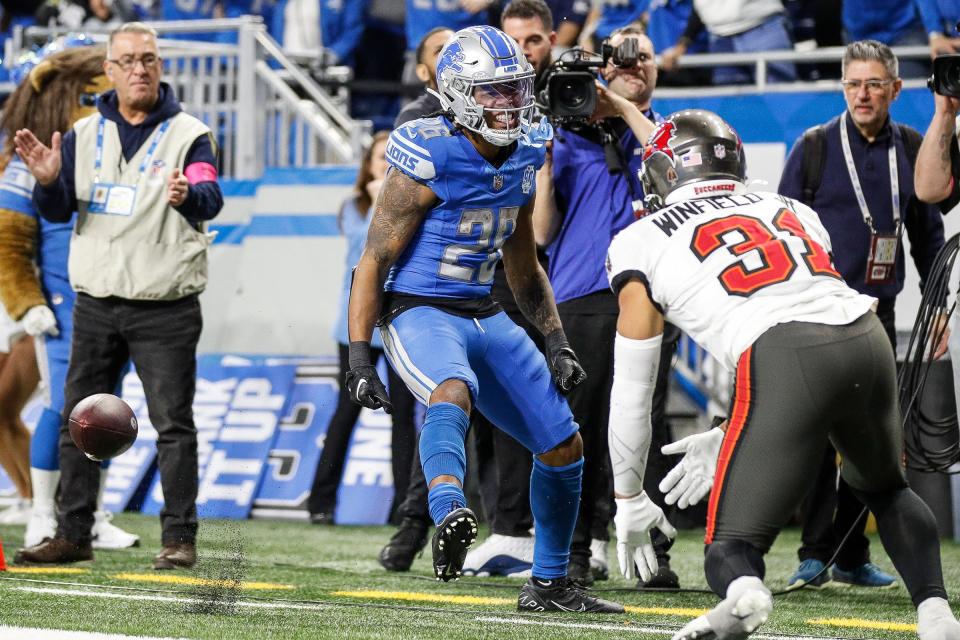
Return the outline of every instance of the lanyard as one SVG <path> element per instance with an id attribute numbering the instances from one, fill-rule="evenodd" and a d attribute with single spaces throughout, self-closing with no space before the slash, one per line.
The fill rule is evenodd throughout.
<path id="1" fill-rule="evenodd" d="M 152 139 L 150 146 L 139 167 L 139 176 L 142 176 L 146 169 L 155 152 L 160 140 L 170 125 L 170 120 L 168 119 L 161 124 Z M 103 147 L 103 143 L 105 127 L 105 118 L 101 116 L 98 123 L 97 137 L 95 159 L 95 182 L 99 182 L 100 171 L 102 166 Z"/>
<path id="2" fill-rule="evenodd" d="M 872 234 L 877 235 L 857 173 L 851 151 L 847 129 L 848 112 L 844 111 L 840 129 L 843 153 L 854 192 L 865 223 L 869 228 Z M 896 231 L 899 234 L 900 220 L 900 205 L 898 172 L 894 136 L 894 131 L 891 127 L 891 138 L 888 147 L 888 164 L 889 168 L 893 218 Z"/>

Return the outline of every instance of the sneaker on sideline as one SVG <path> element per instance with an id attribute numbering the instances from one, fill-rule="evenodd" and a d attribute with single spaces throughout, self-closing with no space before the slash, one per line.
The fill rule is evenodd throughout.
<path id="1" fill-rule="evenodd" d="M 788 581 L 787 590 L 793 590 L 806 586 L 812 589 L 821 589 L 831 580 L 829 572 L 824 570 L 825 565 L 821 560 L 811 558 L 801 562 L 798 568 Z"/>
<path id="2" fill-rule="evenodd" d="M 91 544 L 94 549 L 122 549 L 140 546 L 140 539 L 138 535 L 127 532 L 112 524 L 113 515 L 110 511 L 101 510 L 94 513 L 95 521 L 91 532 L 92 536 Z"/>
<path id="3" fill-rule="evenodd" d="M 868 562 L 849 571 L 845 571 L 835 566 L 833 569 L 833 580 L 841 585 L 846 585 L 876 588 L 892 588 L 897 585 L 897 581 L 895 577 L 883 571 L 873 563 Z"/>
<path id="4" fill-rule="evenodd" d="M 533 560 L 534 538 L 530 536 L 510 536 L 499 534 L 491 534 L 484 542 L 469 551 L 464 562 L 462 571 L 464 575 L 484 577 L 493 576 L 530 577 Z"/>

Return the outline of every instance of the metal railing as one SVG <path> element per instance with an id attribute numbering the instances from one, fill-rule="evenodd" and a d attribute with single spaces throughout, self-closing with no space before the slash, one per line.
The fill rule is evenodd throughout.
<path id="1" fill-rule="evenodd" d="M 726 66 L 752 67 L 753 83 L 732 85 L 676 88 L 657 88 L 655 97 L 670 98 L 718 96 L 730 96 L 760 93 L 785 93 L 801 91 L 840 91 L 839 80 L 798 81 L 782 83 L 769 81 L 769 64 L 785 62 L 799 64 L 836 63 L 839 67 L 846 47 L 839 46 L 818 48 L 807 51 L 786 50 L 746 53 L 721 53 L 687 54 L 678 59 L 681 68 L 696 68 Z M 911 59 L 930 59 L 930 48 L 924 45 L 894 47 L 893 51 L 900 61 Z M 926 87 L 926 78 L 912 78 L 904 80 L 904 88 Z"/>
<path id="2" fill-rule="evenodd" d="M 355 163 L 370 138 L 370 122 L 352 120 L 346 113 L 347 93 L 329 94 L 267 34 L 265 26 L 257 15 L 233 19 L 148 22 L 161 36 L 159 43 L 165 63 L 164 80 L 172 86 L 186 111 L 196 116 L 211 128 L 221 152 L 221 175 L 241 179 L 258 179 L 267 167 L 310 166 L 335 163 Z M 32 44 L 67 32 L 63 29 L 30 27 L 16 32 L 7 47 L 6 60 L 14 60 Z M 170 38 L 165 36 L 187 36 L 191 34 L 234 34 L 235 43 Z M 106 33 L 90 33 L 97 40 L 106 40 Z M 344 68 L 341 75 L 349 76 L 349 69 Z"/>

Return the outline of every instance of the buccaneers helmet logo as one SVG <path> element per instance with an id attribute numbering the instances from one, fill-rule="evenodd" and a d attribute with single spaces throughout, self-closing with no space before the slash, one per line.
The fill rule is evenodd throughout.
<path id="1" fill-rule="evenodd" d="M 642 156 L 642 161 L 645 162 L 650 158 L 657 153 L 663 153 L 669 160 L 671 165 L 675 166 L 675 155 L 670 143 L 675 133 L 675 124 L 671 121 L 665 121 L 659 125 L 651 136 Z"/>

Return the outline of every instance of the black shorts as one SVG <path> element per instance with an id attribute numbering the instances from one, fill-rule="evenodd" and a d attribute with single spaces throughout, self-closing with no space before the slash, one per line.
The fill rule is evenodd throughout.
<path id="1" fill-rule="evenodd" d="M 722 446 L 708 508 L 706 540 L 744 540 L 766 552 L 810 488 L 829 439 L 843 458 L 841 474 L 853 489 L 868 492 L 885 491 L 906 486 L 902 460 L 902 436 L 899 415 L 894 354 L 884 328 L 872 311 L 852 323 L 840 326 L 796 322 L 773 326 L 742 354 L 737 367 L 727 430 Z"/>

